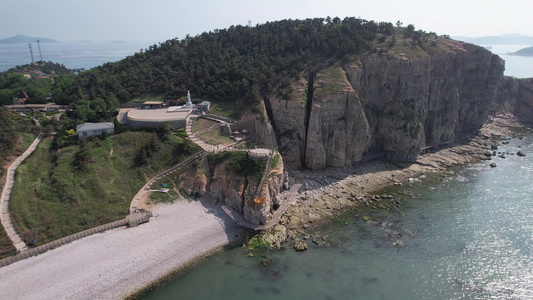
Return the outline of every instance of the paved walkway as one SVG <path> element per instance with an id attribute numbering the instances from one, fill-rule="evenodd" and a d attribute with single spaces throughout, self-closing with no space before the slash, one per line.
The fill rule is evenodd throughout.
<path id="1" fill-rule="evenodd" d="M 40 134 L 33 142 L 27 150 L 12 163 L 9 167 L 7 171 L 6 177 L 6 181 L 3 188 L 0 200 L 0 212 L 1 210 L 0 219 L 2 224 L 8 236 L 13 243 L 17 250 L 17 251 L 21 251 L 27 249 L 26 245 L 19 235 L 17 233 L 12 223 L 9 212 L 9 204 L 11 192 L 15 181 L 15 171 L 22 161 L 34 151 L 44 136 L 44 134 Z"/>
<path id="2" fill-rule="evenodd" d="M 187 121 L 186 130 L 186 132 L 190 140 L 199 146 L 204 150 L 207 152 L 213 152 L 213 150 L 216 146 L 205 143 L 204 141 L 197 137 L 195 133 L 192 132 L 192 130 L 193 122 L 189 121 Z"/>
<path id="3" fill-rule="evenodd" d="M 270 220 L 264 225 L 259 225 L 250 223 L 244 220 L 241 215 L 237 213 L 230 208 L 226 206 L 221 207 L 239 226 L 256 230 L 267 230 L 271 228 L 278 223 L 283 215 L 292 204 L 296 202 L 297 198 L 296 195 L 302 184 L 296 184 L 291 187 L 288 193 L 287 198 L 275 212 Z"/>

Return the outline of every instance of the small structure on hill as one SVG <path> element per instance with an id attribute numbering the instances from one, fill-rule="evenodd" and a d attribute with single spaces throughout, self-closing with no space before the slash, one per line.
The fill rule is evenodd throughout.
<path id="1" fill-rule="evenodd" d="M 198 109 L 203 112 L 207 112 L 210 108 L 211 106 L 211 102 L 209 101 L 203 100 L 205 101 L 203 101 L 197 105 Z"/>
<path id="2" fill-rule="evenodd" d="M 13 99 L 13 105 L 16 105 L 25 104 L 25 103 L 28 99 L 29 98 L 27 94 L 24 90 L 21 90 L 17 97 Z"/>
<path id="3" fill-rule="evenodd" d="M 163 102 L 159 101 L 145 101 L 141 107 L 143 109 L 158 109 L 163 108 Z"/>
<path id="4" fill-rule="evenodd" d="M 78 140 L 82 140 L 87 138 L 91 136 L 100 135 L 104 132 L 106 132 L 109 134 L 113 134 L 114 132 L 114 124 L 109 122 L 101 122 L 99 123 L 85 123 L 77 125 L 76 131 L 78 132 Z"/>

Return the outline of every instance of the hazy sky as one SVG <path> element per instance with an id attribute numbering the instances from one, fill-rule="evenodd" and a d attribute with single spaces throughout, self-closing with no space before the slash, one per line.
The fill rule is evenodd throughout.
<path id="1" fill-rule="evenodd" d="M 252 26 L 264 22 L 290 18 L 295 19 L 318 17 L 337 16 L 341 18 L 352 16 L 370 20 L 395 22 L 400 19 L 405 25 L 412 24 L 418 29 L 454 36 L 482 36 L 515 33 L 533 36 L 533 0 L 448 0 L 444 1 L 418 0 L 273 0 L 266 1 L 248 0 L 221 1 L 217 0 L 41 0 L 0 0 L 0 39 L 20 34 L 31 36 L 51 38 L 60 41 L 77 41 L 81 40 L 102 41 L 124 40 L 153 43 L 162 42 L 175 37 L 182 38 L 187 34 L 193 36 L 209 30 L 226 28 L 232 25 L 247 25 L 248 20 L 252 20 Z"/>

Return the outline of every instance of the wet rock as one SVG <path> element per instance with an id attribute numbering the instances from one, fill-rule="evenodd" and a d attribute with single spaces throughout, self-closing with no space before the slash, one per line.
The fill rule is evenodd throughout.
<path id="1" fill-rule="evenodd" d="M 494 163 L 494 162 L 490 164 L 490 167 L 495 168 L 497 166 L 496 163 Z"/>
<path id="2" fill-rule="evenodd" d="M 297 251 L 303 251 L 307 250 L 307 245 L 305 241 L 297 237 L 294 237 L 292 240 L 292 244 L 293 248 Z"/>
<path id="3" fill-rule="evenodd" d="M 522 151 L 518 151 L 516 154 L 519 156 L 524 157 L 522 156 L 526 156 L 527 155 L 522 152 Z"/>
<path id="4" fill-rule="evenodd" d="M 283 243 L 287 240 L 288 236 L 287 229 L 284 225 L 276 224 L 271 230 L 264 234 L 263 233 L 262 239 L 267 242 L 273 247 L 279 249 L 281 248 Z"/>
<path id="5" fill-rule="evenodd" d="M 260 261 L 260 266 L 264 268 L 274 264 L 274 263 L 271 259 L 263 258 Z"/>

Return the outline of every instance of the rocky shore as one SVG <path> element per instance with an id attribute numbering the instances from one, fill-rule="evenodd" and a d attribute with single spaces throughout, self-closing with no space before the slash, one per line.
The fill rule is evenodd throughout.
<path id="1" fill-rule="evenodd" d="M 336 169 L 327 169 L 323 171 L 290 171 L 291 183 L 302 183 L 303 187 L 296 204 L 292 206 L 282 218 L 279 224 L 269 231 L 262 233 L 261 238 L 276 248 L 283 247 L 285 241 L 292 239 L 291 246 L 297 250 L 306 250 L 306 240 L 314 229 L 321 225 L 342 214 L 349 209 L 365 206 L 374 206 L 378 207 L 393 206 L 398 204 L 395 195 L 380 193 L 385 187 L 407 185 L 424 179 L 427 173 L 441 172 L 450 173 L 450 169 L 454 167 L 478 162 L 482 160 L 491 160 L 493 155 L 503 155 L 497 151 L 498 146 L 514 135 L 516 131 L 526 129 L 511 115 L 502 115 L 493 118 L 485 125 L 481 129 L 477 135 L 465 140 L 456 142 L 443 149 L 429 149 L 433 152 L 421 155 L 413 162 L 379 160 L 362 163 L 350 168 Z"/>

